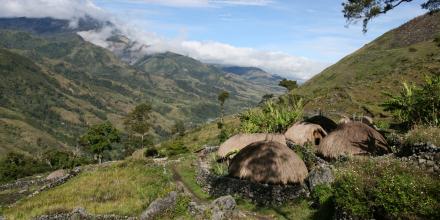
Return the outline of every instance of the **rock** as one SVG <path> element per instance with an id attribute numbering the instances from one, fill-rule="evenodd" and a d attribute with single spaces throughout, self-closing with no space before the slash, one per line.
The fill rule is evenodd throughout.
<path id="1" fill-rule="evenodd" d="M 424 159 L 418 159 L 418 163 L 421 164 L 425 163 L 427 161 Z"/>
<path id="2" fill-rule="evenodd" d="M 203 215 L 205 211 L 208 207 L 207 207 L 203 205 L 199 205 L 195 202 L 190 202 L 188 205 L 188 209 L 189 213 L 193 216 L 199 215 Z"/>
<path id="3" fill-rule="evenodd" d="M 316 186 L 322 184 L 330 184 L 334 181 L 334 177 L 332 171 L 329 166 L 324 165 L 322 166 L 317 167 L 310 172 L 308 177 L 307 178 L 309 186 L 311 191 L 313 191 Z"/>
<path id="4" fill-rule="evenodd" d="M 426 163 L 427 166 L 429 167 L 433 167 L 435 164 L 435 162 L 431 160 L 428 160 Z"/>
<path id="5" fill-rule="evenodd" d="M 212 214 L 211 219 L 214 220 L 219 220 L 230 219 L 233 214 L 234 210 L 236 206 L 236 202 L 234 198 L 232 196 L 228 195 L 227 196 L 223 196 L 218 198 L 211 203 Z"/>
<path id="6" fill-rule="evenodd" d="M 157 199 L 150 204 L 146 211 L 144 211 L 140 217 L 141 220 L 145 220 L 152 219 L 166 210 L 174 207 L 176 203 L 177 197 L 178 196 L 176 192 L 172 190 L 166 197 Z"/>
<path id="7" fill-rule="evenodd" d="M 46 178 L 46 180 L 55 180 L 63 177 L 67 175 L 67 172 L 65 170 L 61 169 L 59 170 L 57 170 L 49 174 Z"/>
<path id="8" fill-rule="evenodd" d="M 78 220 L 87 219 L 89 216 L 85 209 L 86 208 L 81 207 L 77 207 L 79 208 L 76 208 L 72 211 L 70 219 L 73 220 Z"/>
<path id="9" fill-rule="evenodd" d="M 236 206 L 236 202 L 234 198 L 232 196 L 228 195 L 227 196 L 223 196 L 216 199 L 211 203 L 211 206 L 216 206 L 220 208 L 222 210 L 228 210 L 226 211 L 234 210 Z"/>
<path id="10" fill-rule="evenodd" d="M 0 220 L 4 220 L 6 219 L 2 216 L 0 216 Z"/>

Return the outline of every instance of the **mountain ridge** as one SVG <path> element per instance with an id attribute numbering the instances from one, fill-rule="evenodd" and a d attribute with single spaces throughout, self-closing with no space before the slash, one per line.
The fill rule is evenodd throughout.
<path id="1" fill-rule="evenodd" d="M 5 64 L 5 71 L 20 71 L 21 81 L 10 75 L 4 75 L 9 82 L 16 82 L 17 88 L 11 88 L 6 84 L 0 84 L 0 91 L 11 90 L 10 101 L 1 105 L 0 118 L 0 138 L 5 141 L 0 147 L 3 153 L 14 149 L 28 153 L 46 147 L 74 147 L 78 136 L 89 126 L 107 120 L 111 121 L 120 130 L 124 129 L 122 123 L 124 115 L 142 101 L 150 101 L 153 105 L 153 133 L 158 140 L 170 134 L 171 128 L 176 121 L 184 121 L 188 128 L 219 116 L 219 105 L 217 99 L 217 92 L 225 90 L 231 92 L 231 98 L 225 103 L 226 110 L 229 114 L 239 112 L 258 103 L 263 95 L 269 92 L 279 82 L 272 82 L 272 85 L 264 86 L 255 85 L 238 76 L 226 73 L 212 66 L 184 56 L 170 53 L 156 54 L 145 57 L 142 64 L 132 65 L 123 61 L 110 51 L 87 42 L 74 33 L 39 34 L 18 30 L 2 29 L 0 33 L 0 46 L 4 57 L 15 57 L 17 61 L 30 62 L 29 66 L 36 66 L 44 77 L 49 77 L 50 83 L 43 87 L 35 88 L 34 94 L 38 96 L 37 100 L 47 100 L 48 103 L 37 108 L 37 115 L 27 111 L 34 104 L 25 100 L 34 100 L 17 92 L 33 86 L 28 82 L 36 82 L 31 73 L 22 70 L 11 63 Z M 50 102 L 49 94 L 54 94 L 54 101 Z M 15 102 L 24 104 L 17 107 L 12 106 Z M 44 117 L 50 117 L 54 120 L 46 121 Z M 167 63 L 175 63 L 174 69 Z M 42 92 L 46 88 L 50 88 L 50 91 Z"/>

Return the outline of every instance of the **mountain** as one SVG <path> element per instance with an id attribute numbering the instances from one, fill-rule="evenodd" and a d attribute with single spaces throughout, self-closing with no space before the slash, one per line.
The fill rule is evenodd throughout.
<path id="1" fill-rule="evenodd" d="M 297 92 L 307 97 L 310 101 L 306 106 L 309 111 L 320 109 L 325 112 L 337 114 L 346 113 L 359 113 L 387 117 L 380 106 L 387 98 L 384 93 L 397 94 L 402 86 L 402 82 L 419 83 L 424 80 L 425 75 L 434 74 L 440 74 L 440 48 L 434 39 L 440 37 L 440 13 L 422 15 L 397 28 L 392 30 L 331 66 L 302 85 Z"/>
<path id="2" fill-rule="evenodd" d="M 220 69 L 185 56 L 169 53 L 146 55 L 137 59 L 135 63 L 124 62 L 117 54 L 88 42 L 74 32 L 64 31 L 63 26 L 55 25 L 53 29 L 42 30 L 38 24 L 48 25 L 45 17 L 40 23 L 31 18 L 28 25 L 22 18 L 14 31 L 13 19 L 0 19 L 0 27 L 6 27 L 0 31 L 1 80 L 0 85 L 0 153 L 17 150 L 29 153 L 48 148 L 68 148 L 76 145 L 77 138 L 88 126 L 107 120 L 111 121 L 117 128 L 123 130 L 122 122 L 125 115 L 138 104 L 145 100 L 153 103 L 154 134 L 158 140 L 169 135 L 171 128 L 176 121 L 183 120 L 188 127 L 216 118 L 219 114 L 218 93 L 224 90 L 230 92 L 231 96 L 225 103 L 226 112 L 230 114 L 239 112 L 257 104 L 265 93 L 277 93 L 281 89 L 273 90 L 278 82 L 266 81 L 268 85 L 260 85 L 238 75 L 225 72 Z M 56 20 L 48 23 L 59 24 Z"/>
<path id="3" fill-rule="evenodd" d="M 270 86 L 269 90 L 278 91 L 280 92 L 285 90 L 283 90 L 280 86 L 276 85 L 270 82 L 278 82 L 282 80 L 283 78 L 277 75 L 270 74 L 263 70 L 259 68 L 255 67 L 249 67 L 233 66 L 215 65 L 215 66 L 220 68 L 225 72 L 235 74 L 248 81 L 250 81 L 254 84 L 256 84 L 262 86 Z"/>
<path id="4" fill-rule="evenodd" d="M 109 22 L 103 22 L 95 19 L 91 17 L 79 18 L 77 22 L 73 23 L 67 20 L 55 19 L 49 17 L 41 18 L 14 17 L 12 18 L 0 18 L 0 29 L 10 29 L 24 31 L 39 34 L 45 34 L 68 33 L 75 33 L 79 31 L 87 31 L 101 28 L 105 25 L 113 25 Z"/>

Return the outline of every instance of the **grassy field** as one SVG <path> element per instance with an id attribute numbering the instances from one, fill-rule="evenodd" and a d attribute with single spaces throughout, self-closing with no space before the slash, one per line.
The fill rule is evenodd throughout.
<path id="1" fill-rule="evenodd" d="M 39 215 L 63 212 L 69 212 L 78 207 L 83 207 L 89 212 L 95 214 L 110 214 L 134 216 L 141 214 L 153 200 L 166 194 L 174 189 L 171 172 L 163 167 L 143 161 L 124 161 L 115 163 L 87 171 L 85 171 L 78 176 L 63 185 L 42 193 L 34 197 L 20 201 L 15 207 L 4 210 L 4 214 L 7 219 L 29 219 Z"/>

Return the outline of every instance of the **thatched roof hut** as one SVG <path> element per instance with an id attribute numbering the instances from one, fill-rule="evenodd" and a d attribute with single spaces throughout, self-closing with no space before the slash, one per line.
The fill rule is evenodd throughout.
<path id="1" fill-rule="evenodd" d="M 328 133 L 329 133 L 336 129 L 338 125 L 331 119 L 321 115 L 316 115 L 318 116 L 314 116 L 303 121 L 310 123 L 319 125 Z"/>
<path id="2" fill-rule="evenodd" d="M 286 146 L 286 140 L 283 134 L 273 134 L 261 133 L 257 133 L 255 134 L 238 134 L 234 136 L 233 136 L 227 140 L 222 144 L 220 146 L 217 152 L 218 157 L 223 158 L 225 158 L 228 154 L 239 151 L 245 147 L 253 143 L 261 141 L 273 141 L 277 142 Z"/>
<path id="3" fill-rule="evenodd" d="M 350 123 L 348 122 L 358 121 L 368 125 L 369 126 L 374 128 L 374 125 L 373 118 L 372 118 L 368 116 L 364 116 L 356 118 L 352 117 L 353 118 L 349 118 L 345 116 L 344 116 L 340 119 L 339 124 Z"/>
<path id="4" fill-rule="evenodd" d="M 261 141 L 250 145 L 241 150 L 231 161 L 229 168 L 229 175 L 235 177 L 248 180 L 253 182 L 275 184 L 284 184 L 302 183 L 308 174 L 308 172 L 305 164 L 300 157 L 293 152 L 290 148 L 277 142 Z"/>
<path id="5" fill-rule="evenodd" d="M 324 138 L 321 143 L 317 148 L 317 153 L 327 158 L 336 158 L 342 155 L 351 155 L 382 154 L 391 152 L 391 151 L 385 139 L 379 132 L 367 125 L 363 123 L 359 122 L 349 122 L 344 124 L 339 125 L 337 129 Z"/>
<path id="6" fill-rule="evenodd" d="M 307 143 L 310 143 L 314 145 L 319 145 L 322 139 L 326 136 L 327 136 L 327 132 L 319 125 L 306 122 L 300 122 L 296 123 L 286 131 L 285 135 L 286 139 L 291 141 L 299 145 L 303 145 Z"/>

